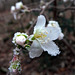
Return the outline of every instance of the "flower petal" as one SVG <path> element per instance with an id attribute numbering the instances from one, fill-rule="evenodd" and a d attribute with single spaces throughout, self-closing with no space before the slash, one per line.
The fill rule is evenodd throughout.
<path id="1" fill-rule="evenodd" d="M 49 24 L 46 26 L 49 26 L 53 27 L 58 28 L 60 33 L 61 33 L 61 29 L 57 21 L 49 21 Z"/>
<path id="2" fill-rule="evenodd" d="M 48 39 L 48 37 L 51 41 L 54 40 L 55 40 L 59 37 L 60 33 L 59 29 L 54 27 L 46 27 L 46 29 L 48 33 L 47 32 L 47 37 L 44 39 Z"/>
<path id="3" fill-rule="evenodd" d="M 53 56 L 55 56 L 60 53 L 58 46 L 52 41 L 48 41 L 47 43 L 41 43 L 41 46 L 44 50 L 45 51 L 49 52 L 47 53 Z"/>
<path id="4" fill-rule="evenodd" d="M 49 21 L 49 25 L 55 27 L 59 27 L 59 25 L 57 21 Z"/>
<path id="5" fill-rule="evenodd" d="M 38 16 L 37 22 L 35 27 L 33 28 L 36 29 L 41 28 L 45 26 L 46 20 L 46 19 L 43 15 L 39 15 L 41 16 Z"/>
<path id="6" fill-rule="evenodd" d="M 29 55 L 31 59 L 32 58 L 38 57 L 42 54 L 43 50 L 40 45 L 36 40 L 34 40 L 29 51 Z"/>
<path id="7" fill-rule="evenodd" d="M 60 40 L 62 40 L 64 36 L 65 35 L 61 32 L 58 38 Z"/>

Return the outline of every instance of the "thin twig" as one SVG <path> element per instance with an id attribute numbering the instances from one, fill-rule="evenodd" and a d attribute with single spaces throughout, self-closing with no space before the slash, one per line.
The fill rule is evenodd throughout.
<path id="1" fill-rule="evenodd" d="M 24 31 L 24 28 L 23 23 L 21 19 L 18 20 L 22 31 Z"/>
<path id="2" fill-rule="evenodd" d="M 50 1 L 46 4 L 44 9 L 40 12 L 40 15 L 42 15 L 48 6 L 56 0 L 52 0 Z"/>
<path id="3" fill-rule="evenodd" d="M 39 15 L 42 15 L 48 6 L 56 0 L 52 0 L 47 3 L 46 4 L 44 10 L 43 8 Z M 35 20 L 33 24 L 34 25 L 30 25 L 32 26 L 28 29 L 27 33 L 29 34 L 29 32 L 33 33 L 31 31 L 33 28 L 37 20 Z"/>
<path id="4" fill-rule="evenodd" d="M 75 10 L 75 7 L 74 6 L 70 7 L 61 7 L 55 6 L 57 7 L 53 6 L 50 6 L 46 9 L 51 9 L 49 8 L 55 9 L 60 11 L 58 12 L 63 12 L 69 10 Z M 33 11 L 41 11 L 43 9 L 37 8 L 33 9 L 31 9 L 31 13 Z"/>
<path id="5" fill-rule="evenodd" d="M 75 52 L 71 46 L 67 41 L 68 40 L 64 39 L 61 41 L 67 46 L 69 50 L 71 50 L 72 53 L 75 57 Z"/>
<path id="6" fill-rule="evenodd" d="M 30 12 L 35 11 L 41 11 L 43 9 L 37 8 L 33 8 L 35 9 L 30 9 Z"/>

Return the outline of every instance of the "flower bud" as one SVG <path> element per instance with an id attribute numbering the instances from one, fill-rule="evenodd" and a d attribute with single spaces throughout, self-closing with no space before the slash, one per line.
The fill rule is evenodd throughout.
<path id="1" fill-rule="evenodd" d="M 12 14 L 15 10 L 15 6 L 11 6 L 11 12 Z"/>
<path id="2" fill-rule="evenodd" d="M 19 32 L 15 33 L 12 41 L 12 44 L 13 42 L 16 46 L 17 44 L 23 46 L 24 46 L 24 44 L 27 39 L 28 35 L 26 33 L 22 33 Z"/>
<path id="3" fill-rule="evenodd" d="M 27 39 L 23 36 L 20 36 L 16 37 L 16 43 L 22 46 L 23 46 L 26 40 Z"/>
<path id="4" fill-rule="evenodd" d="M 23 3 L 21 2 L 17 2 L 16 5 L 16 9 L 21 9 L 23 7 Z"/>

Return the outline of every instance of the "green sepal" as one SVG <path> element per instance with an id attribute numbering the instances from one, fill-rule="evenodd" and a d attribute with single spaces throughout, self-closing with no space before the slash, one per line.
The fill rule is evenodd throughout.
<path id="1" fill-rule="evenodd" d="M 32 37 L 31 40 L 35 40 L 35 37 Z"/>
<path id="2" fill-rule="evenodd" d="M 30 48 L 30 45 L 25 45 L 25 48 Z"/>

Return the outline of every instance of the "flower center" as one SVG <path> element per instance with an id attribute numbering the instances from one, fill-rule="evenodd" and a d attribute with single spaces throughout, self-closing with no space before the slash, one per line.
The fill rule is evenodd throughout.
<path id="1" fill-rule="evenodd" d="M 37 29 L 34 35 L 35 38 L 41 38 L 42 39 L 46 37 L 47 36 L 44 31 L 43 33 L 43 30 L 41 30 Z"/>

